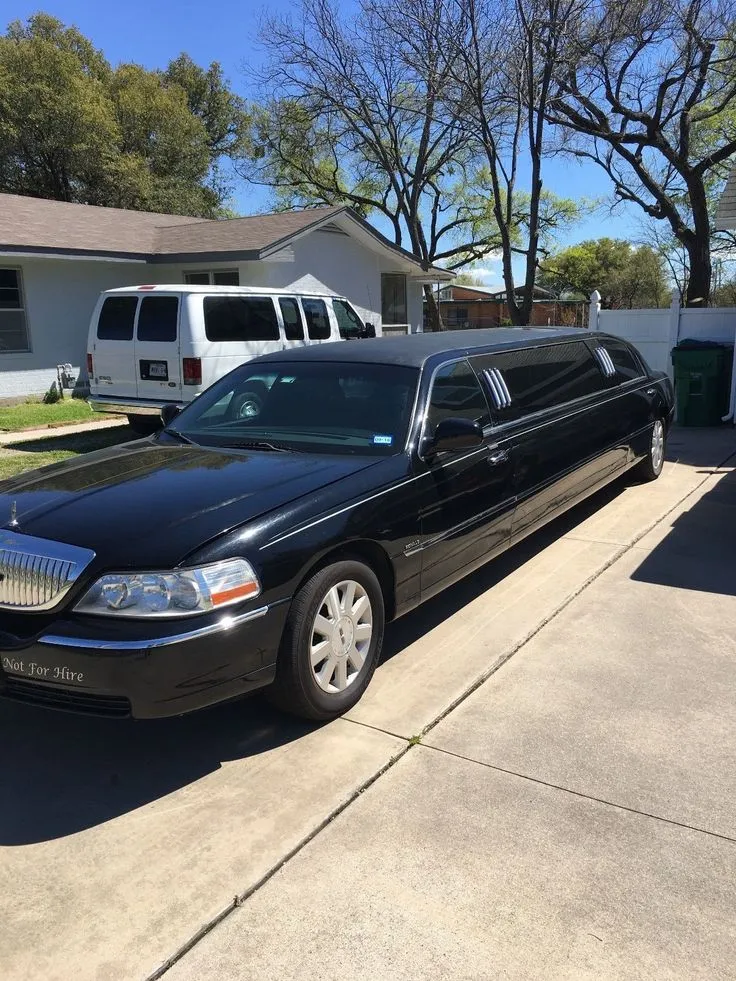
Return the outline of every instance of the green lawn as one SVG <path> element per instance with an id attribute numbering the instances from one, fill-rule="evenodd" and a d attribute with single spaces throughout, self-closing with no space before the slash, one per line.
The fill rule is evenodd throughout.
<path id="1" fill-rule="evenodd" d="M 30 400 L 15 406 L 0 406 L 0 430 L 14 432 L 29 429 L 61 426 L 74 423 L 95 421 L 107 418 L 104 414 L 93 413 L 88 403 L 79 399 L 66 398 L 54 404 L 46 404 L 37 400 Z"/>
<path id="2" fill-rule="evenodd" d="M 42 439 L 21 442 L 9 447 L 0 447 L 0 481 L 24 472 L 82 454 L 137 438 L 128 425 L 73 434 L 54 436 Z"/>

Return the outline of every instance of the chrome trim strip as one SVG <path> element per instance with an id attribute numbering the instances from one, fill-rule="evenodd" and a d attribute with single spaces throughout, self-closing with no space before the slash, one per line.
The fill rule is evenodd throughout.
<path id="1" fill-rule="evenodd" d="M 499 410 L 504 407 L 503 398 L 498 386 L 498 383 L 491 369 L 484 369 L 483 373 L 489 386 L 490 386 L 495 408 Z"/>
<path id="2" fill-rule="evenodd" d="M 507 407 L 511 405 L 512 400 L 507 384 L 503 375 L 500 369 L 495 369 L 496 375 L 501 386 L 507 402 Z"/>
<path id="3" fill-rule="evenodd" d="M 231 629 L 243 623 L 263 617 L 268 613 L 269 607 L 265 606 L 236 616 L 226 616 L 215 622 L 199 628 L 174 635 L 135 641 L 115 640 L 98 640 L 49 634 L 38 637 L 38 643 L 47 645 L 92 650 L 138 651 L 164 647 Z"/>

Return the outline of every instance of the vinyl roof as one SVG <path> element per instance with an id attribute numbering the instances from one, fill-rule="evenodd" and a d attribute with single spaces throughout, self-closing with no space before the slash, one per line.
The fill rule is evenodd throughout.
<path id="1" fill-rule="evenodd" d="M 542 341 L 552 342 L 573 337 L 578 338 L 588 336 L 588 332 L 577 328 L 495 328 L 434 332 L 327 343 L 278 352 L 260 357 L 258 361 L 291 361 L 295 360 L 378 363 L 420 367 L 436 354 L 459 358 L 469 355 L 524 346 L 531 346 Z"/>

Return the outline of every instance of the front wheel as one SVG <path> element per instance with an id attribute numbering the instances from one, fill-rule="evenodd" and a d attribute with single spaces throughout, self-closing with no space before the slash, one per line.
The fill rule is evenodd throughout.
<path id="1" fill-rule="evenodd" d="M 385 619 L 383 595 L 376 574 L 361 561 L 345 560 L 333 564 L 315 573 L 301 588 L 294 599 L 287 622 L 278 659 L 276 679 L 270 694 L 278 706 L 304 718 L 323 721 L 337 717 L 355 705 L 367 687 L 380 657 Z"/>
<path id="2" fill-rule="evenodd" d="M 657 479 L 662 471 L 665 458 L 666 436 L 663 419 L 656 419 L 653 424 L 650 440 L 649 450 L 646 457 L 639 463 L 634 472 L 639 479 L 645 482 Z"/>

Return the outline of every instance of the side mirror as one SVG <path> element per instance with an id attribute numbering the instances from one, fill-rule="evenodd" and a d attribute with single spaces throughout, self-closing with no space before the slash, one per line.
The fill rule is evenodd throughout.
<path id="1" fill-rule="evenodd" d="M 426 457 L 442 452 L 451 452 L 474 448 L 481 445 L 483 441 L 483 430 L 479 423 L 469 419 L 460 417 L 451 417 L 443 420 L 438 424 L 432 437 L 427 438 L 423 441 L 422 455 Z"/>
<path id="2" fill-rule="evenodd" d="M 174 403 L 166 403 L 162 408 L 160 414 L 164 427 L 167 427 L 178 415 L 181 412 L 182 406 Z"/>
<path id="3" fill-rule="evenodd" d="M 375 325 L 371 323 L 366 323 L 364 327 L 359 336 L 362 338 L 376 338 L 376 332 Z"/>

